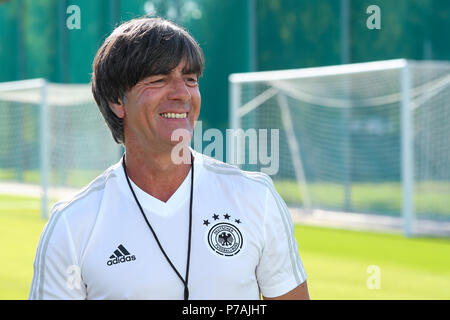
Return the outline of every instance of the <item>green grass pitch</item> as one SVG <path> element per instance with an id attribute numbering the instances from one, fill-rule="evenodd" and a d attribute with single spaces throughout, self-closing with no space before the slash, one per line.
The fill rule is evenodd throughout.
<path id="1" fill-rule="evenodd" d="M 312 299 L 450 299 L 450 239 L 434 238 L 420 238 L 406 239 L 402 235 L 367 232 L 361 232 L 296 225 L 295 230 L 300 252 L 308 277 L 309 290 Z M 27 299 L 32 277 L 34 256 L 39 237 L 45 222 L 40 219 L 40 203 L 38 199 L 25 197 L 0 195 L 0 239 L 2 255 L 2 263 L 0 269 L 0 299 Z M 367 272 L 367 267 L 373 265 L 379 266 L 380 289 L 369 289 L 367 285 L 368 280 L 373 274 Z"/>

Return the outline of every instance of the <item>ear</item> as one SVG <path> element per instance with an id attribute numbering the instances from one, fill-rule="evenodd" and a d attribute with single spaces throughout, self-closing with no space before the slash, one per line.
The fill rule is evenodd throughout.
<path id="1" fill-rule="evenodd" d="M 119 103 L 111 103 L 110 101 L 109 105 L 111 109 L 117 117 L 122 118 L 126 117 L 125 116 L 125 112 L 124 103 L 119 98 Z"/>

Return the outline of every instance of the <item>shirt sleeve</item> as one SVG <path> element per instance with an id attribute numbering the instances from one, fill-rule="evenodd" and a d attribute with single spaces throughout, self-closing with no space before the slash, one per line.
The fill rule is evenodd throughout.
<path id="1" fill-rule="evenodd" d="M 65 218 L 62 212 L 54 211 L 42 232 L 38 245 L 34 262 L 34 273 L 29 295 L 29 300 L 45 300 L 50 299 L 55 300 L 86 299 L 86 287 L 82 280 L 81 273 L 81 269 L 79 266 L 76 251 L 74 247 L 70 231 Z"/>
<path id="2" fill-rule="evenodd" d="M 294 224 L 284 201 L 276 191 L 270 178 L 267 177 L 269 184 L 266 195 L 266 209 L 264 221 L 264 245 L 259 263 L 256 269 L 259 288 L 264 297 L 276 297 L 287 293 L 295 288 L 306 280 L 307 276 L 299 255 L 298 246 L 294 232 Z"/>

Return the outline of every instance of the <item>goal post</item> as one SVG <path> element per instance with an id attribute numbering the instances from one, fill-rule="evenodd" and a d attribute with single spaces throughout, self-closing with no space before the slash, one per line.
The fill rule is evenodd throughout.
<path id="1" fill-rule="evenodd" d="M 0 83 L 0 140 L 2 147 L 0 151 L 0 192 L 19 195 L 31 195 L 41 198 L 41 215 L 43 219 L 48 218 L 50 204 L 75 193 L 120 158 L 123 151 L 121 146 L 115 143 L 93 99 L 89 84 L 55 84 L 42 79 L 32 79 Z"/>
<path id="2" fill-rule="evenodd" d="M 41 172 L 40 177 L 41 193 L 40 191 L 41 201 L 41 212 L 42 218 L 47 218 L 48 208 L 48 152 L 47 143 L 42 143 L 48 139 L 48 125 L 47 84 L 46 80 L 42 78 L 34 79 L 19 81 L 15 81 L 0 83 L 0 94 L 16 96 L 22 92 L 36 91 L 39 95 L 35 102 L 39 105 L 39 134 L 38 132 L 40 146 L 38 156 Z M 4 146 L 8 144 L 6 139 L 2 139 L 2 145 Z M 3 102 L 7 101 L 11 102 L 15 102 L 14 99 L 10 99 L 6 98 Z M 7 127 L 6 122 L 3 129 L 5 132 Z M 22 163 L 21 159 L 16 163 Z M 17 170 L 21 170 L 20 166 Z"/>
<path id="3" fill-rule="evenodd" d="M 414 209 L 413 198 L 414 194 L 413 187 L 414 180 L 413 157 L 413 151 L 412 136 L 413 132 L 410 99 L 411 99 L 410 90 L 411 83 L 409 66 L 406 61 L 400 72 L 401 94 L 401 121 L 401 155 L 402 207 L 402 213 L 404 220 L 404 233 L 406 237 L 411 237 L 413 233 Z"/>
<path id="4" fill-rule="evenodd" d="M 450 142 L 450 63 L 439 61 L 415 61 L 398 59 L 391 60 L 322 67 L 234 74 L 229 75 L 230 91 L 230 127 L 243 129 L 278 128 L 280 133 L 279 171 L 272 176 L 278 191 L 292 208 L 298 207 L 304 212 L 330 212 L 329 217 L 336 217 L 337 212 L 360 219 L 369 217 L 401 227 L 407 237 L 419 234 L 450 234 Z M 261 165 L 250 166 L 251 170 L 260 171 Z"/>
<path id="5" fill-rule="evenodd" d="M 42 218 L 44 219 L 48 218 L 49 208 L 48 209 L 49 199 L 48 195 L 49 175 L 49 165 L 50 167 L 49 158 L 48 144 L 49 138 L 49 129 L 48 120 L 49 114 L 48 107 L 48 92 L 47 81 L 42 78 L 41 83 L 40 93 L 41 95 L 39 113 L 40 130 L 39 139 L 40 150 L 39 154 L 41 175 L 41 181 L 42 191 L 41 195 L 42 199 L 41 214 Z"/>

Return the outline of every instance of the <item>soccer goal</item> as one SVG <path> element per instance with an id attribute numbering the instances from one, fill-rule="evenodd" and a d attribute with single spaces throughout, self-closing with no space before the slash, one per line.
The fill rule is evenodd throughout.
<path id="1" fill-rule="evenodd" d="M 44 219 L 48 217 L 50 204 L 77 191 L 120 158 L 122 149 L 113 139 L 94 101 L 89 84 L 58 84 L 50 83 L 43 79 L 26 80 L 0 83 L 0 142 L 2 147 L 0 151 L 0 193 L 35 196 L 41 197 L 42 201 L 41 213 Z"/>
<path id="2" fill-rule="evenodd" d="M 395 230 L 402 230 L 406 236 L 423 234 L 450 235 L 450 63 L 433 61 L 412 61 L 400 59 L 355 64 L 288 70 L 234 74 L 230 75 L 230 127 L 236 129 L 279 129 L 279 170 L 272 177 L 279 192 L 300 220 L 367 228 L 374 226 Z M 260 171 L 260 164 L 251 165 L 245 164 L 244 169 Z"/>

